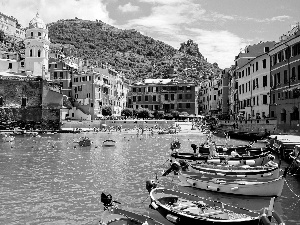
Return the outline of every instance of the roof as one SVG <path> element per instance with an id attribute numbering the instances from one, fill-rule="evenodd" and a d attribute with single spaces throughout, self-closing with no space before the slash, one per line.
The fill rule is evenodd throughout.
<path id="1" fill-rule="evenodd" d="M 43 20 L 39 17 L 39 13 L 37 13 L 35 17 L 29 22 L 29 27 L 30 29 L 35 28 L 43 29 L 47 29 L 46 25 Z"/>

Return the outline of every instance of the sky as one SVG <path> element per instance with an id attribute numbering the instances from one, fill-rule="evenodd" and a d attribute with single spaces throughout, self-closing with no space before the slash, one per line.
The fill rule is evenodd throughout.
<path id="1" fill-rule="evenodd" d="M 234 64 L 234 57 L 243 49 L 248 45 L 266 41 L 279 41 L 279 37 L 289 31 L 292 25 L 300 21 L 300 0 L 0 0 L 0 12 L 15 17 L 23 27 L 27 27 L 30 21 L 38 11 L 45 23 L 49 23 L 54 22 L 60 19 L 71 19 L 77 17 L 81 19 L 95 20 L 97 19 L 121 29 L 135 29 L 143 34 L 164 42 L 179 50 L 180 44 L 190 39 L 197 43 L 200 51 L 205 58 L 211 63 L 217 62 L 220 68 L 227 68 Z"/>

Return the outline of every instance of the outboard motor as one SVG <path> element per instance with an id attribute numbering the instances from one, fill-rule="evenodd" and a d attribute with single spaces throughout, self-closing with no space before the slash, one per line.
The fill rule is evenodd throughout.
<path id="1" fill-rule="evenodd" d="M 169 169 L 164 172 L 162 176 L 165 176 L 169 174 L 173 171 L 174 171 L 174 174 L 178 173 L 181 167 L 180 163 L 176 161 L 172 163 Z"/>
<path id="2" fill-rule="evenodd" d="M 156 184 L 154 180 L 147 180 L 146 183 L 146 188 L 149 193 L 151 192 L 151 190 L 157 187 L 157 182 Z"/>
<path id="3" fill-rule="evenodd" d="M 102 192 L 101 197 L 101 201 L 103 204 L 105 208 L 106 210 L 107 208 L 112 206 L 112 196 L 109 194 L 107 195 Z"/>

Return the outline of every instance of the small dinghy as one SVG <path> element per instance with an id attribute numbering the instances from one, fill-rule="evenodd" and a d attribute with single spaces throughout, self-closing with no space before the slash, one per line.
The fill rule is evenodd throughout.
<path id="1" fill-rule="evenodd" d="M 271 199 L 269 209 L 266 208 L 259 211 L 254 211 L 229 205 L 218 201 L 211 200 L 198 196 L 164 188 L 156 188 L 154 185 L 154 189 L 149 188 L 153 184 L 151 181 L 147 181 L 146 186 L 151 199 L 151 207 L 160 213 L 164 217 L 171 222 L 175 224 L 212 224 L 216 225 L 221 224 L 253 224 L 257 225 L 264 224 L 271 224 L 267 214 L 277 218 L 278 222 L 283 222 L 280 216 L 273 210 L 274 198 Z"/>
<path id="2" fill-rule="evenodd" d="M 101 225 L 127 225 L 125 224 L 132 225 L 164 225 L 157 221 L 145 215 L 142 215 L 118 208 L 116 204 L 114 203 L 121 204 L 121 203 L 112 200 L 112 196 L 109 194 L 107 195 L 103 193 L 101 195 L 101 202 L 103 203 L 104 207 L 104 212 L 102 215 L 100 222 Z"/>
<path id="3" fill-rule="evenodd" d="M 2 140 L 5 142 L 13 142 L 15 139 L 15 137 L 11 135 L 7 134 L 5 134 L 4 136 L 3 134 Z"/>
<path id="4" fill-rule="evenodd" d="M 84 147 L 92 146 L 91 145 L 91 141 L 88 137 L 85 137 L 81 138 L 78 142 L 79 146 Z"/>
<path id="5" fill-rule="evenodd" d="M 116 141 L 108 139 L 108 140 L 103 141 L 103 146 L 110 147 L 115 146 L 116 142 Z"/>
<path id="6" fill-rule="evenodd" d="M 178 162 L 173 162 L 170 167 L 165 173 L 169 173 L 173 171 L 178 172 L 180 169 L 187 172 L 199 173 L 203 174 L 212 175 L 216 175 L 228 177 L 233 177 L 242 178 L 240 177 L 249 178 L 266 178 L 264 177 L 273 178 L 279 178 L 280 169 L 277 163 L 270 161 L 263 166 L 257 166 L 253 167 L 248 165 L 236 166 L 225 164 L 218 164 L 202 162 L 203 163 L 194 163 L 190 164 L 181 160 Z"/>

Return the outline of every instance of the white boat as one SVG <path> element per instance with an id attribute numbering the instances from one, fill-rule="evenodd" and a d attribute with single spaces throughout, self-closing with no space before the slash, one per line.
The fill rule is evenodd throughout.
<path id="1" fill-rule="evenodd" d="M 2 140 L 5 142 L 13 142 L 15 139 L 15 137 L 11 135 L 5 134 L 4 136 L 3 134 Z"/>
<path id="2" fill-rule="evenodd" d="M 250 178 L 245 179 L 229 178 L 222 176 L 211 176 L 202 174 L 198 174 L 186 172 L 179 172 L 178 176 L 180 181 L 184 183 L 185 185 L 205 190 L 218 192 L 231 194 L 253 196 L 272 196 L 276 197 L 281 195 L 285 179 L 286 173 L 278 178 L 274 179 L 264 178 L 266 179 L 248 179 Z"/>
<path id="3" fill-rule="evenodd" d="M 198 163 L 188 164 L 181 161 L 182 162 L 179 162 L 181 168 L 185 171 L 204 174 L 217 175 L 228 177 L 237 177 L 242 178 L 240 177 L 251 178 L 266 178 L 264 177 L 273 178 L 277 178 L 279 177 L 280 169 L 277 163 L 270 161 L 266 164 L 263 166 L 255 166 L 255 167 L 247 165 L 238 166 L 234 166 L 226 164 L 214 164 L 208 163 L 202 162 L 204 163 Z"/>
<path id="4" fill-rule="evenodd" d="M 105 146 L 110 147 L 115 146 L 116 142 L 116 141 L 108 139 L 108 140 L 103 141 L 103 146 Z"/>

